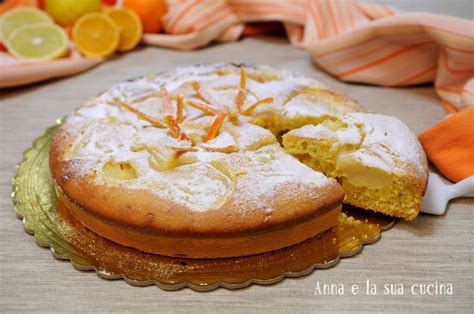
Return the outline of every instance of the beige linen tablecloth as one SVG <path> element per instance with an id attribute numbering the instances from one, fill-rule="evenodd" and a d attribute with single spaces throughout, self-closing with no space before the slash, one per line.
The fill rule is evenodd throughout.
<path id="1" fill-rule="evenodd" d="M 400 222 L 391 230 L 383 234 L 381 241 L 366 247 L 358 256 L 343 260 L 335 267 L 325 270 L 318 270 L 303 278 L 286 280 L 271 286 L 254 286 L 236 291 L 221 289 L 208 293 L 198 293 L 188 289 L 172 292 L 162 291 L 154 286 L 143 288 L 129 286 L 123 280 L 107 281 L 99 278 L 92 272 L 81 272 L 73 269 L 69 262 L 61 262 L 53 259 L 49 250 L 37 247 L 33 238 L 24 232 L 21 221 L 16 218 L 10 196 L 11 188 L 10 184 L 16 165 L 22 158 L 22 152 L 58 118 L 68 113 L 86 99 L 124 79 L 172 68 L 178 65 L 227 61 L 270 64 L 317 78 L 348 94 L 362 103 L 371 111 L 395 116 L 406 122 L 411 129 L 418 134 L 444 117 L 445 113 L 431 87 L 399 88 L 385 88 L 341 83 L 321 72 L 311 61 L 306 52 L 288 45 L 284 39 L 266 38 L 250 38 L 235 43 L 216 45 L 193 52 L 183 52 L 152 48 L 143 48 L 123 56 L 118 56 L 98 67 L 81 75 L 15 90 L 0 91 L 0 137 L 1 141 L 0 186 L 1 199 L 0 208 L 0 311 L 26 310 L 55 311 L 156 311 L 199 312 L 217 310 L 229 312 L 282 312 L 328 310 L 446 310 L 453 309 L 472 310 L 474 306 L 473 232 L 474 204 L 473 199 L 460 199 L 451 203 L 447 215 L 440 217 L 422 215 L 414 222 Z M 410 291 L 411 284 L 434 284 L 435 282 L 453 285 L 453 296 L 413 296 Z M 320 285 L 342 283 L 345 288 L 345 296 L 314 295 L 319 280 Z M 383 284 L 400 283 L 404 285 L 404 296 L 383 295 Z M 378 285 L 377 296 L 365 296 L 365 284 L 367 280 Z M 360 295 L 353 296 L 350 290 L 353 284 L 360 284 Z"/>

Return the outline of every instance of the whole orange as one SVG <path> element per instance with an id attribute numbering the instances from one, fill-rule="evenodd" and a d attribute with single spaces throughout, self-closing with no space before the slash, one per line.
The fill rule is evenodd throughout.
<path id="1" fill-rule="evenodd" d="M 137 13 L 140 18 L 142 22 L 143 28 L 144 33 L 155 33 L 160 32 L 162 26 L 161 17 L 166 14 L 167 10 L 165 0 L 125 0 L 123 6 Z"/>

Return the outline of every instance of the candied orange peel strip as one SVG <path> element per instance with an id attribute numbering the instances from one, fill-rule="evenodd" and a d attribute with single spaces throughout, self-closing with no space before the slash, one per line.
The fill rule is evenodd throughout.
<path id="1" fill-rule="evenodd" d="M 183 118 L 183 105 L 184 107 L 183 100 L 183 95 L 178 95 L 177 98 L 177 99 L 176 118 L 177 122 L 182 122 Z"/>
<path id="2" fill-rule="evenodd" d="M 228 113 L 226 112 L 219 112 L 212 124 L 204 140 L 204 142 L 207 142 L 215 138 L 223 123 L 228 115 Z"/>
<path id="3" fill-rule="evenodd" d="M 160 94 L 162 101 L 163 105 L 163 109 L 165 116 L 165 117 L 170 116 L 172 116 L 172 107 L 171 98 L 166 88 L 161 88 L 160 90 Z"/>
<path id="4" fill-rule="evenodd" d="M 139 103 L 144 101 L 150 98 L 155 97 L 160 97 L 160 93 L 154 92 L 152 93 L 151 93 L 147 95 L 137 98 L 132 101 L 132 103 Z"/>
<path id="5" fill-rule="evenodd" d="M 219 113 L 220 112 L 219 110 L 207 105 L 191 101 L 188 101 L 187 104 L 209 115 L 214 115 Z"/>
<path id="6" fill-rule="evenodd" d="M 246 75 L 245 70 L 243 66 L 241 66 L 240 69 L 240 77 L 239 90 L 235 100 L 235 103 L 239 112 L 240 112 L 243 105 L 245 101 L 246 91 Z"/>
<path id="7" fill-rule="evenodd" d="M 167 126 L 163 123 L 161 121 L 157 120 L 142 112 L 136 108 L 123 102 L 119 101 L 121 106 L 128 110 L 129 111 L 136 114 L 138 118 L 146 121 L 158 128 L 166 128 Z"/>
<path id="8" fill-rule="evenodd" d="M 258 106 L 266 104 L 269 104 L 273 102 L 273 97 L 269 97 L 258 101 L 251 105 L 241 113 L 244 115 L 250 115 Z"/>
<path id="9" fill-rule="evenodd" d="M 177 101 L 177 106 L 176 119 L 172 113 L 172 107 L 171 98 L 166 88 L 161 88 L 160 93 L 162 98 L 163 106 L 163 110 L 165 114 L 165 120 L 166 124 L 173 136 L 181 140 L 190 140 L 186 133 L 180 128 L 179 123 L 180 118 L 182 118 L 182 100 L 178 100 L 183 97 L 178 96 Z"/>
<path id="10" fill-rule="evenodd" d="M 180 140 L 190 140 L 190 139 L 184 131 L 179 127 L 179 123 L 177 121 L 173 116 L 169 115 L 165 117 L 165 119 L 166 123 L 172 135 Z"/>
<path id="11" fill-rule="evenodd" d="M 198 98 L 208 104 L 210 104 L 210 101 L 203 96 L 201 92 L 200 85 L 197 81 L 193 81 L 190 83 L 193 89 L 196 94 L 197 98 Z"/>

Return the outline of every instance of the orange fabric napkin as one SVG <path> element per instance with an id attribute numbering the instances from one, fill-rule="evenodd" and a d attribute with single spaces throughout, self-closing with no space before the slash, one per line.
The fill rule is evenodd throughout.
<path id="1" fill-rule="evenodd" d="M 467 177 L 474 175 L 474 108 L 471 108 L 451 115 L 430 129 L 420 135 L 419 139 L 430 159 L 438 169 L 445 176 L 452 181 L 457 182 Z"/>

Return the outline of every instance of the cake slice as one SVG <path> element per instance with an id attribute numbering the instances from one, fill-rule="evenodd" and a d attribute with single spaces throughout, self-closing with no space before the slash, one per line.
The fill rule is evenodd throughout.
<path id="1" fill-rule="evenodd" d="M 426 157 L 416 137 L 406 125 L 396 118 L 382 115 L 365 113 L 351 113 L 341 118 L 328 118 L 316 125 L 307 125 L 289 132 L 283 136 L 283 145 L 286 150 L 314 169 L 323 172 L 328 176 L 336 178 L 343 187 L 345 194 L 344 203 L 412 221 L 418 214 L 427 183 L 427 164 Z"/>

